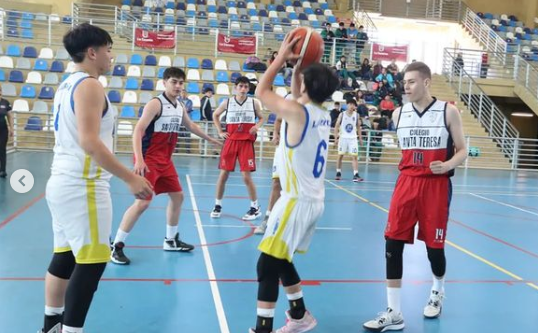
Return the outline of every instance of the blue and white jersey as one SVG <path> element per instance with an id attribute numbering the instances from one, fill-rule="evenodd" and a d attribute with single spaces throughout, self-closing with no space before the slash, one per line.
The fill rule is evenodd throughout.
<path id="1" fill-rule="evenodd" d="M 357 131 L 358 115 L 356 111 L 352 112 L 350 116 L 348 112 L 349 111 L 346 111 L 342 113 L 342 117 L 340 127 L 340 138 L 356 139 L 357 137 Z"/>
<path id="2" fill-rule="evenodd" d="M 331 128 L 331 121 L 329 112 L 317 105 L 312 104 L 308 104 L 303 107 L 306 114 L 306 121 L 300 142 L 294 146 L 288 145 L 287 132 L 287 124 L 283 122 L 284 135 L 281 139 L 278 149 L 281 149 L 280 160 L 278 165 L 281 185 L 283 195 L 289 198 L 302 198 L 323 201 L 325 194 L 324 180 L 325 176 L 329 137 Z"/>

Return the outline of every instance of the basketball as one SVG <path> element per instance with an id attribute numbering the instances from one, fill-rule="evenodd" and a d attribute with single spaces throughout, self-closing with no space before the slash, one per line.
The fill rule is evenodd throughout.
<path id="1" fill-rule="evenodd" d="M 316 63 L 320 61 L 324 51 L 324 42 L 320 34 L 314 30 L 308 27 L 298 27 L 290 32 L 290 40 L 300 35 L 301 39 L 293 46 L 293 52 L 297 55 L 301 56 L 297 64 L 298 68 L 303 68 L 313 63 Z"/>

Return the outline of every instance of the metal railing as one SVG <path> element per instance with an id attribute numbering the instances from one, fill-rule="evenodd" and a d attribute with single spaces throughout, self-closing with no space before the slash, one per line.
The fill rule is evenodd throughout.
<path id="1" fill-rule="evenodd" d="M 449 48 L 445 48 L 444 57 L 448 57 L 451 59 L 445 59 L 444 62 L 449 62 L 453 59 L 456 59 L 460 53 L 463 64 L 463 68 L 467 74 L 473 78 L 486 79 L 508 79 L 513 80 L 515 76 L 515 70 L 514 61 L 507 62 L 507 64 L 503 65 L 498 62 L 499 58 L 504 57 L 504 53 L 500 54 L 496 52 L 477 50 L 463 49 Z M 487 55 L 487 60 L 484 64 L 482 60 L 483 55 Z"/>
<path id="2" fill-rule="evenodd" d="M 48 46 L 57 45 L 62 45 L 62 38 L 64 34 L 71 26 L 68 24 L 62 23 L 60 18 L 56 15 L 37 14 L 35 19 L 30 22 L 30 26 L 26 26 L 25 28 L 20 28 L 18 25 L 18 21 L 11 21 L 4 11 L 0 9 L 0 37 L 2 41 L 12 41 L 18 43 L 23 39 L 25 43 L 32 44 L 34 43 Z M 10 12 L 22 14 L 24 12 L 10 11 Z M 29 32 L 29 34 L 24 34 L 24 32 Z"/>
<path id="3" fill-rule="evenodd" d="M 507 157 L 512 157 L 516 148 L 513 141 L 519 137 L 519 133 L 509 120 L 466 71 L 467 70 L 457 65 L 456 59 L 450 51 L 445 49 L 443 60 L 443 74 L 462 102 L 464 102 L 471 113 L 477 118 L 479 122 L 487 131 L 491 137 L 500 138 L 495 140 Z"/>
<path id="4" fill-rule="evenodd" d="M 532 140 L 502 137 L 488 137 L 466 136 L 466 141 L 469 148 L 469 157 L 462 168 L 513 169 L 527 169 L 538 170 L 538 140 Z M 53 114 L 38 114 L 30 112 L 14 112 L 14 137 L 9 146 L 9 151 L 34 150 L 51 151 L 54 145 Z M 359 160 L 366 164 L 398 164 L 401 158 L 401 152 L 395 132 L 372 130 L 363 130 L 363 146 L 359 145 Z M 179 135 L 178 141 L 175 151 L 175 155 L 215 157 L 219 154 L 220 148 L 214 146 L 187 131 L 182 131 Z M 132 132 L 138 118 L 121 118 L 117 120 L 114 142 L 114 152 L 122 154 L 132 154 Z M 274 130 L 272 125 L 265 125 L 259 132 L 254 144 L 257 158 L 261 160 L 273 159 L 275 146 L 271 141 Z M 216 133 L 211 122 L 201 121 L 197 124 L 207 133 L 215 137 Z M 336 144 L 330 141 L 328 161 L 335 161 L 338 157 Z M 511 156 L 502 151 L 502 146 L 497 142 L 505 142 L 505 146 L 514 147 Z"/>
<path id="5" fill-rule="evenodd" d="M 528 62 L 520 56 L 516 56 L 515 65 L 515 79 L 516 83 L 526 88 L 533 98 L 538 99 L 538 68 L 534 65 Z"/>
<path id="6" fill-rule="evenodd" d="M 430 20 L 456 21 L 460 21 L 462 16 L 465 5 L 461 0 L 415 0 L 411 1 L 393 0 L 354 0 L 353 8 L 363 10 L 369 12 L 380 13 L 384 16 L 425 19 Z"/>

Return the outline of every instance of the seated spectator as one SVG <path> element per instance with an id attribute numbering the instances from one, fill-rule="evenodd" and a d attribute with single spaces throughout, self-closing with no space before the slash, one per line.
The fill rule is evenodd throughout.
<path id="1" fill-rule="evenodd" d="M 360 72 L 360 77 L 364 80 L 372 80 L 372 67 L 369 62 L 369 59 L 365 58 L 364 59 L 361 65 Z"/>
<path id="2" fill-rule="evenodd" d="M 393 75 L 394 77 L 399 71 L 399 69 L 396 63 L 396 59 L 393 59 L 391 63 L 387 66 L 387 71 Z"/>
<path id="3" fill-rule="evenodd" d="M 356 79 L 355 75 L 350 71 L 348 71 L 348 67 L 347 60 L 346 56 L 341 56 L 339 61 L 336 64 L 336 68 L 338 72 L 340 77 L 344 78 L 344 82 L 347 87 L 353 87 L 353 83 Z M 352 80 L 351 84 L 347 83 L 348 79 Z"/>
<path id="4" fill-rule="evenodd" d="M 394 87 L 394 79 L 391 73 L 386 70 L 388 69 L 383 68 L 381 74 L 378 75 L 375 79 L 376 82 L 382 82 L 386 85 L 388 85 L 387 89 L 388 88 L 393 89 Z"/>
<path id="5" fill-rule="evenodd" d="M 382 73 L 383 66 L 382 65 L 380 61 L 376 61 L 376 63 L 373 67 L 373 69 L 372 78 L 376 78 L 378 75 Z"/>
<path id="6" fill-rule="evenodd" d="M 360 60 L 361 53 L 364 48 L 365 44 L 368 40 L 369 39 L 367 34 L 364 30 L 364 26 L 360 25 L 358 30 L 357 37 L 356 49 L 356 53 L 357 65 Z"/>
<path id="7" fill-rule="evenodd" d="M 388 86 L 385 86 L 384 82 L 379 82 L 378 85 L 378 87 L 375 93 L 375 95 L 376 99 L 375 99 L 374 103 L 376 106 L 379 105 L 382 100 L 385 99 L 385 96 L 389 95 L 389 91 L 387 87 Z"/>
<path id="8" fill-rule="evenodd" d="M 384 99 L 380 103 L 381 115 L 384 116 L 389 117 L 387 118 L 392 119 L 392 114 L 395 108 L 394 102 L 392 100 L 390 95 L 386 95 Z"/>
<path id="9" fill-rule="evenodd" d="M 369 115 L 369 110 L 364 101 L 362 100 L 358 101 L 359 105 L 358 106 L 357 111 L 361 118 L 367 118 Z"/>
<path id="10" fill-rule="evenodd" d="M 293 68 L 293 66 L 287 62 L 283 65 L 283 66 L 281 70 L 278 72 L 283 74 L 285 80 L 289 78 L 292 74 Z M 275 50 L 272 54 L 271 58 L 269 59 L 268 64 L 271 65 L 273 61 L 274 61 L 278 54 L 277 50 L 276 52 Z"/>

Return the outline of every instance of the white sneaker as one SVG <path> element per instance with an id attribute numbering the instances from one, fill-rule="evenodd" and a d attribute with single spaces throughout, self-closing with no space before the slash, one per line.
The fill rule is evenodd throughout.
<path id="1" fill-rule="evenodd" d="M 440 292 L 432 290 L 430 296 L 428 303 L 425 307 L 424 310 L 424 316 L 427 318 L 435 318 L 439 317 L 442 311 L 442 303 L 445 296 L 444 297 L 444 292 Z"/>
<path id="2" fill-rule="evenodd" d="M 257 207 L 250 207 L 250 208 L 247 212 L 242 218 L 244 220 L 249 221 L 257 219 L 262 214 L 259 206 Z"/>
<path id="3" fill-rule="evenodd" d="M 44 330 L 40 330 L 36 333 L 61 333 L 61 327 L 62 327 L 61 323 L 59 323 L 57 324 L 47 332 L 42 331 Z"/>
<path id="4" fill-rule="evenodd" d="M 378 317 L 363 324 L 363 327 L 368 330 L 375 332 L 383 332 L 391 330 L 402 330 L 405 326 L 403 317 L 401 313 L 395 314 L 391 308 L 387 308 L 387 311 L 379 313 Z"/>
<path id="5" fill-rule="evenodd" d="M 267 224 L 269 216 L 266 216 L 262 222 L 261 222 L 259 226 L 257 226 L 254 230 L 254 234 L 261 235 L 265 234 L 265 232 L 267 228 Z"/>
<path id="6" fill-rule="evenodd" d="M 313 329 L 317 324 L 316 320 L 307 309 L 302 319 L 293 319 L 289 313 L 289 311 L 286 311 L 286 325 L 279 329 L 277 329 L 275 333 L 302 333 L 307 332 Z"/>

